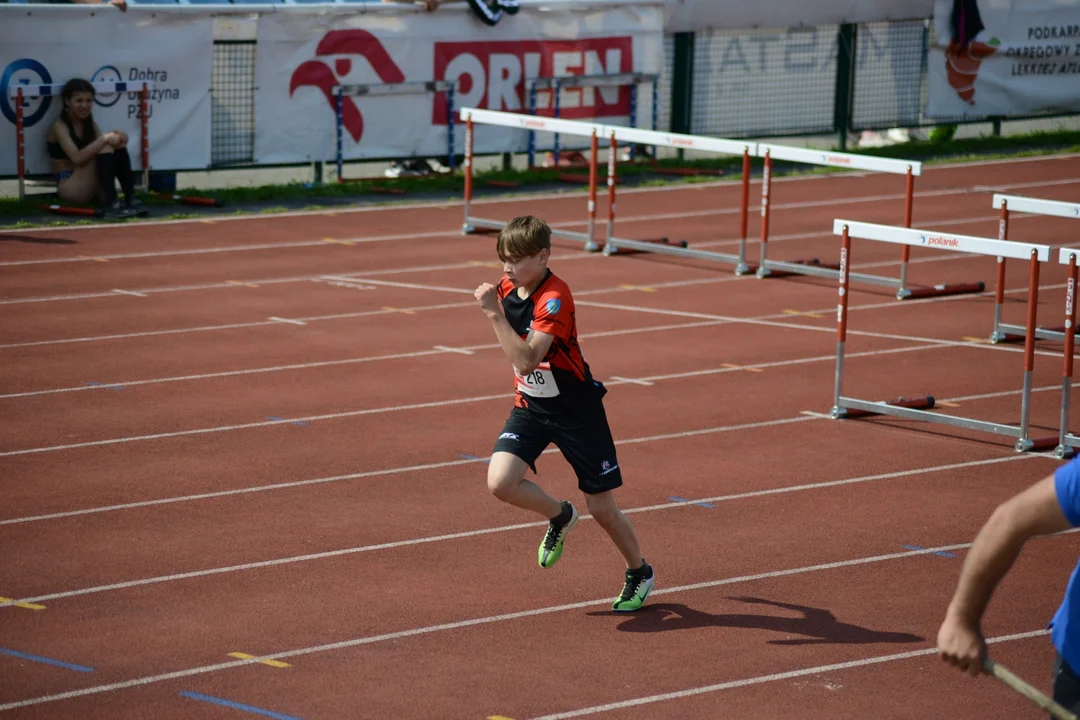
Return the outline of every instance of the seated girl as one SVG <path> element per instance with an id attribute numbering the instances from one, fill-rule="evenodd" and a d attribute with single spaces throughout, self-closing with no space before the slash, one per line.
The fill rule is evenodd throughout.
<path id="1" fill-rule="evenodd" d="M 64 106 L 60 116 L 51 126 L 46 135 L 47 147 L 57 181 L 57 194 L 62 201 L 77 204 L 93 202 L 104 202 L 107 215 L 117 218 L 128 217 L 145 212 L 135 193 L 133 172 L 127 148 L 128 136 L 120 131 L 103 133 L 92 117 L 95 90 L 87 80 L 77 78 L 66 82 L 61 95 Z M 121 205 L 116 188 L 116 180 L 123 189 L 126 202 Z"/>

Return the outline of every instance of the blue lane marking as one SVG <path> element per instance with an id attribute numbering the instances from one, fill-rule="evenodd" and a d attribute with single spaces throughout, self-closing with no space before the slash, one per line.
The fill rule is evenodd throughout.
<path id="1" fill-rule="evenodd" d="M 250 706 L 224 699 L 188 691 L 181 691 L 178 695 L 192 699 L 199 700 L 272 718 L 279 720 L 300 720 L 300 718 Z"/>
<path id="2" fill-rule="evenodd" d="M 686 498 L 683 498 L 674 496 L 670 496 L 666 499 L 678 502 L 687 502 L 685 503 L 692 502 Z M 693 504 L 702 507 L 709 508 L 713 508 L 716 506 L 710 503 L 704 502 L 693 502 Z"/>
<path id="3" fill-rule="evenodd" d="M 124 386 L 120 385 L 109 384 L 109 385 L 94 381 L 87 381 L 84 385 L 95 387 L 104 387 L 111 390 L 123 390 L 126 388 Z"/>
<path id="4" fill-rule="evenodd" d="M 286 421 L 287 419 L 282 417 L 274 416 L 268 416 L 267 419 L 271 421 L 282 422 Z M 288 421 L 292 424 L 296 426 L 301 427 L 307 426 L 307 422 L 296 420 L 292 421 Z"/>
<path id="5" fill-rule="evenodd" d="M 490 464 L 490 457 L 483 458 L 467 454 L 460 454 L 459 457 L 468 460 L 481 460 L 485 463 Z"/>
<path id="6" fill-rule="evenodd" d="M 6 654 L 18 658 L 51 665 L 80 672 L 94 672 L 93 668 L 69 663 L 44 657 L 21 652 L 5 648 L 0 648 L 0 654 Z"/>
<path id="7" fill-rule="evenodd" d="M 957 556 L 951 553 L 946 552 L 942 551 L 932 552 L 931 554 L 943 557 L 950 558 L 956 558 Z M 918 546 L 905 544 L 901 547 L 911 550 L 920 551 L 925 550 L 925 548 Z"/>

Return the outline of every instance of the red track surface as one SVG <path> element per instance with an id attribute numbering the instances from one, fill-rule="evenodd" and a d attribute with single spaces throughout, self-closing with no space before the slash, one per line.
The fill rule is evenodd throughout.
<path id="1" fill-rule="evenodd" d="M 550 572 L 534 564 L 543 524 L 486 494 L 483 462 L 510 406 L 509 368 L 468 291 L 498 277 L 491 236 L 461 237 L 459 205 L 333 214 L 0 234 L 0 301 L 3 305 L 0 454 L 0 596 L 45 607 L 0 606 L 0 710 L 15 718 L 223 718 L 252 716 L 252 707 L 294 718 L 683 718 L 1042 717 L 1034 706 L 987 677 L 973 682 L 937 660 L 933 645 L 967 545 L 996 504 L 1059 466 L 1047 455 L 1017 455 L 1006 438 L 893 419 L 830 421 L 834 367 L 836 283 L 823 279 L 734 277 L 730 267 L 660 256 L 603 257 L 561 243 L 551 266 L 575 288 L 585 358 L 611 389 L 607 403 L 627 483 L 618 493 L 659 576 L 647 609 L 628 617 L 607 610 L 621 583 L 621 560 L 598 526 L 587 521 L 570 537 L 566 557 Z M 986 294 L 900 303 L 886 287 L 852 286 L 845 393 L 870 400 L 930 393 L 960 414 L 1009 423 L 1018 420 L 1022 353 L 965 340 L 989 336 L 994 261 L 915 249 L 910 278 L 916 284 L 984 280 Z M 773 187 L 770 258 L 838 260 L 833 218 L 900 224 L 903 210 L 902 179 L 878 176 L 778 180 Z M 994 190 L 1075 201 L 1080 185 L 1074 157 L 928 170 L 916 183 L 914 226 L 995 237 Z M 1068 534 L 1034 541 L 996 595 L 985 620 L 987 637 L 1028 634 L 993 646 L 992 656 L 1045 690 L 1053 651 L 1043 633 L 1080 548 L 1080 536 Z M 738 221 L 738 184 L 622 193 L 619 235 L 673 238 L 733 253 Z M 584 196 L 478 203 L 476 214 L 505 219 L 528 211 L 563 227 L 583 228 Z M 1032 423 L 1056 434 L 1062 348 L 1039 342 Z M 1012 215 L 1011 238 L 1060 245 L 1075 237 L 1075 222 Z M 853 269 L 895 276 L 900 248 L 855 240 Z M 570 469 L 553 448 L 539 463 L 541 484 L 560 497 L 580 498 Z M 1039 323 L 1061 325 L 1064 272 L 1044 266 Z M 1028 269 L 1010 265 L 1007 321 L 1022 324 Z M 236 652 L 280 658 L 289 667 L 271 667 L 228 656 Z M 249 710 L 195 699 L 186 692 L 241 704 Z"/>

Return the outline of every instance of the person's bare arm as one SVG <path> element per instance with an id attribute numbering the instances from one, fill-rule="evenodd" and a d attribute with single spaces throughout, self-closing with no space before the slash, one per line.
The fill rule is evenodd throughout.
<path id="1" fill-rule="evenodd" d="M 474 295 L 492 324 L 501 347 L 519 375 L 525 376 L 534 371 L 546 355 L 554 339 L 554 335 L 535 331 L 530 332 L 527 340 L 523 340 L 510 325 L 503 313 L 495 287 L 486 282 L 477 288 Z"/>
<path id="2" fill-rule="evenodd" d="M 981 672 L 986 652 L 985 642 L 980 629 L 981 619 L 996 587 L 1012 566 L 1026 541 L 1035 536 L 1051 534 L 1071 527 L 1058 502 L 1053 474 L 1043 479 L 999 506 L 978 533 L 963 564 L 957 586 L 938 634 L 939 657 L 975 677 Z"/>
<path id="3" fill-rule="evenodd" d="M 57 142 L 74 165 L 79 166 L 84 165 L 94 158 L 106 144 L 112 144 L 120 139 L 114 133 L 100 134 L 84 148 L 78 149 L 75 144 L 66 125 L 62 123 L 58 123 L 55 129 Z"/>

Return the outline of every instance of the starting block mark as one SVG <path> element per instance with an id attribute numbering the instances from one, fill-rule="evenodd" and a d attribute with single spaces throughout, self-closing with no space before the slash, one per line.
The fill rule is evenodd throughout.
<path id="1" fill-rule="evenodd" d="M 945 401 L 936 401 L 936 405 L 953 408 L 959 407 L 961 405 L 958 403 L 951 402 Z"/>
<path id="2" fill-rule="evenodd" d="M 328 238 L 323 238 L 323 242 L 331 244 L 338 244 L 348 246 L 353 246 L 357 243 L 352 240 L 342 240 L 326 237 Z"/>
<path id="3" fill-rule="evenodd" d="M 85 385 L 93 387 L 100 387 L 116 391 L 123 390 L 126 388 L 122 385 L 110 384 L 106 384 L 94 381 L 86 381 Z"/>
<path id="4" fill-rule="evenodd" d="M 649 381 L 623 377 L 619 376 L 611 376 L 612 380 L 623 382 L 644 386 L 652 386 L 655 384 Z"/>
<path id="5" fill-rule="evenodd" d="M 63 661 L 13 650 L 6 648 L 0 648 L 0 653 L 21 659 L 45 664 L 85 673 L 94 672 L 93 668 Z"/>
<path id="6" fill-rule="evenodd" d="M 958 557 L 954 554 L 942 551 L 937 551 L 930 554 L 936 555 L 941 557 L 952 558 Z M 904 544 L 906 545 L 901 546 L 908 550 L 921 551 L 927 549 L 919 546 Z"/>
<path id="7" fill-rule="evenodd" d="M 145 293 L 135 291 L 131 291 L 120 289 L 113 289 L 112 292 L 117 294 L 134 296 L 144 298 L 149 296 Z"/>
<path id="8" fill-rule="evenodd" d="M 77 256 L 86 260 L 92 260 L 96 262 L 108 262 L 108 259 L 103 257 L 93 257 L 82 255 L 81 254 Z"/>
<path id="9" fill-rule="evenodd" d="M 288 668 L 292 665 L 281 661 L 270 659 L 265 659 L 258 662 L 262 664 L 277 668 Z M 251 659 L 257 657 L 257 656 L 241 652 L 232 652 L 227 655 L 237 659 Z"/>
<path id="10" fill-rule="evenodd" d="M 227 284 L 231 286 L 239 286 L 253 288 L 257 288 L 260 286 L 254 283 L 242 281 L 228 280 Z"/>
<path id="11" fill-rule="evenodd" d="M 964 336 L 962 339 L 967 342 L 982 344 L 986 344 L 989 342 L 986 338 L 982 338 L 971 336 Z"/>
<path id="12" fill-rule="evenodd" d="M 468 349 L 462 348 L 456 348 L 445 346 L 440 345 L 436 345 L 432 348 L 439 351 L 468 355 L 473 355 L 474 351 Z"/>
<path id="13" fill-rule="evenodd" d="M 483 458 L 467 454 L 460 454 L 459 457 L 463 459 L 475 461 L 481 461 L 486 464 L 490 464 L 490 457 Z"/>
<path id="14" fill-rule="evenodd" d="M 799 311 L 791 309 L 784 309 L 782 312 L 783 314 L 793 316 L 801 316 L 813 318 L 819 318 L 823 317 L 820 313 L 808 312 Z"/>
<path id="15" fill-rule="evenodd" d="M 672 501 L 691 504 L 701 507 L 708 508 L 713 508 L 716 506 L 714 504 L 705 502 L 695 502 L 685 498 L 674 496 L 670 496 L 666 498 Z"/>
<path id="16" fill-rule="evenodd" d="M 385 311 L 392 312 L 398 312 L 409 315 L 414 315 L 417 313 L 415 311 L 407 309 L 400 309 L 395 307 L 389 306 L 383 306 L 381 309 Z"/>
<path id="17" fill-rule="evenodd" d="M 628 284 L 621 284 L 617 286 L 621 289 L 630 290 L 635 290 L 639 291 L 652 293 L 657 292 L 656 288 L 651 287 L 647 286 L 640 286 Z"/>
<path id="18" fill-rule="evenodd" d="M 303 421 L 295 420 L 290 421 L 285 418 L 276 416 L 268 416 L 267 419 L 268 420 L 276 422 L 288 422 L 298 427 L 304 427 L 308 425 L 308 423 Z"/>
<path id="19" fill-rule="evenodd" d="M 731 363 L 723 363 L 722 367 L 734 370 L 744 370 L 748 372 L 760 373 L 764 372 L 762 368 L 746 367 Z"/>
<path id="20" fill-rule="evenodd" d="M 34 603 L 24 602 L 16 602 L 15 598 L 0 597 L 0 603 L 10 604 L 11 606 L 24 609 L 35 610 L 37 611 L 46 609 L 46 606 Z"/>
<path id="21" fill-rule="evenodd" d="M 298 325 L 302 326 L 307 325 L 305 321 L 298 320 L 278 317 L 276 316 L 269 316 L 268 319 L 269 320 L 277 322 Z"/>

